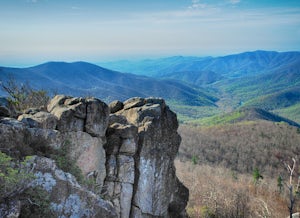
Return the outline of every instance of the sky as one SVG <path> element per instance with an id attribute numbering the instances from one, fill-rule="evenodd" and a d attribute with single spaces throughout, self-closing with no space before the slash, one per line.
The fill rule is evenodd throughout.
<path id="1" fill-rule="evenodd" d="M 122 59 L 137 59 L 172 56 L 176 55 L 193 56 L 219 56 L 247 51 L 261 50 L 284 51 L 300 51 L 300 0 L 0 0 L 0 66 L 9 66 L 34 65 L 49 61 L 88 61 L 94 63 Z"/>

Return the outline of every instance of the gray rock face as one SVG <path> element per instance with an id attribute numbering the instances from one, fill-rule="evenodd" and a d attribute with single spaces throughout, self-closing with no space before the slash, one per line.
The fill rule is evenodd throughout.
<path id="1" fill-rule="evenodd" d="M 50 208 L 52 213 L 53 213 L 58 217 L 99 217 L 108 218 L 117 217 L 116 211 L 111 203 L 102 199 L 98 196 L 81 187 L 77 182 L 75 178 L 71 174 L 64 172 L 58 168 L 53 160 L 47 158 L 41 157 L 34 157 L 33 161 L 36 166 L 35 171 L 35 178 L 32 182 L 31 186 L 35 187 L 38 186 L 46 190 L 50 194 L 51 192 L 51 203 Z"/>
<path id="2" fill-rule="evenodd" d="M 114 123 L 110 125 L 107 131 L 107 143 L 105 147 L 107 158 L 106 168 L 107 170 L 107 176 L 105 180 L 105 184 L 103 190 L 102 189 L 103 195 L 107 198 L 111 199 L 120 217 L 124 218 L 130 216 L 131 207 L 133 195 L 133 188 L 135 180 L 135 161 L 134 156 L 136 153 L 138 146 L 138 134 L 137 127 L 129 124 L 120 116 L 118 120 L 114 115 L 113 119 L 121 121 L 124 123 Z"/>
<path id="3" fill-rule="evenodd" d="M 179 181 L 176 176 L 174 164 L 174 160 L 179 147 L 181 139 L 177 132 L 178 124 L 176 116 L 166 105 L 163 99 L 147 98 L 149 99 L 133 98 L 124 103 L 124 109 L 116 113 L 125 116 L 130 123 L 138 127 L 138 152 L 135 161 L 135 167 L 138 172 L 135 177 L 134 192 L 131 214 L 131 217 L 146 217 L 149 215 L 157 217 L 182 217 L 186 216 L 185 211 L 186 204 L 188 200 L 188 190 Z"/>
<path id="4" fill-rule="evenodd" d="M 64 138 L 68 140 L 63 143 L 67 143 L 66 145 L 70 151 L 69 157 L 76 160 L 76 163 L 82 172 L 86 176 L 92 173 L 97 182 L 98 190 L 102 188 L 104 180 L 106 176 L 106 170 L 105 166 L 106 160 L 105 150 L 104 150 L 103 146 L 106 142 L 105 138 L 93 137 L 87 133 L 80 131 L 75 132 L 69 132 L 64 134 Z"/>
<path id="5" fill-rule="evenodd" d="M 50 148 L 56 150 L 68 146 L 66 157 L 76 160 L 77 165 L 87 179 L 92 176 L 97 186 L 93 193 L 81 187 L 71 174 L 61 171 L 51 159 L 43 157 L 34 157 L 36 178 L 33 184 L 41 187 L 51 194 L 51 206 L 53 211 L 61 216 L 88 217 L 119 217 L 123 218 L 132 217 L 136 218 L 143 217 L 186 217 L 185 209 L 188 199 L 188 190 L 177 180 L 174 164 L 174 160 L 178 150 L 181 139 L 177 132 L 178 124 L 176 116 L 168 107 L 163 99 L 151 98 L 133 98 L 123 102 L 116 102 L 109 107 L 100 100 L 93 98 L 76 98 L 60 95 L 53 97 L 47 108 L 48 113 L 34 110 L 20 116 L 17 120 L 10 118 L 0 118 L 0 131 L 1 137 L 0 146 L 3 151 L 16 157 L 24 155 L 33 155 L 40 154 L 43 150 L 36 151 L 36 145 L 44 144 L 42 149 Z M 7 211 L 13 208 L 19 209 L 17 204 L 13 204 L 2 210 Z"/>
<path id="6" fill-rule="evenodd" d="M 67 155 L 73 159 L 77 159 L 76 163 L 82 171 L 84 175 L 89 175 L 93 174 L 96 178 L 97 186 L 101 190 L 106 174 L 105 162 L 106 162 L 105 152 L 103 146 L 106 142 L 105 133 L 108 125 L 109 113 L 108 106 L 103 102 L 95 98 L 74 98 L 60 95 L 53 98 L 46 109 L 57 118 L 57 128 L 61 133 L 71 152 Z"/>

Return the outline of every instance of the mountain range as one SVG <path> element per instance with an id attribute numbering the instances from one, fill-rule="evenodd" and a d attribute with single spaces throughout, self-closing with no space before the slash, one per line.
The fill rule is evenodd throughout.
<path id="1" fill-rule="evenodd" d="M 255 107 L 279 115 L 284 116 L 293 121 L 300 122 L 300 52 L 253 51 L 219 57 L 186 57 L 178 56 L 165 58 L 136 61 L 120 61 L 99 63 L 100 66 L 84 62 L 67 63 L 63 62 L 51 62 L 28 68 L 18 68 L 0 67 L 0 81 L 5 82 L 12 74 L 17 82 L 22 83 L 28 81 L 32 87 L 39 89 L 45 89 L 53 93 L 61 93 L 80 96 L 93 95 L 107 102 L 117 99 L 122 100 L 136 96 L 146 97 L 151 96 L 164 97 L 181 118 L 197 119 L 205 115 L 210 116 L 233 111 L 238 109 Z"/>
<path id="2" fill-rule="evenodd" d="M 0 67 L 0 80 L 4 82 L 11 77 L 19 83 L 28 82 L 33 88 L 40 89 L 44 89 L 52 93 L 63 93 L 68 95 L 81 96 L 87 96 L 92 95 L 108 102 L 114 100 L 125 100 L 131 97 L 137 96 L 141 97 L 156 96 L 175 101 L 181 104 L 192 105 L 213 105 L 217 98 L 211 96 L 205 93 L 204 89 L 198 88 L 170 79 L 158 79 L 126 73 L 122 73 L 103 68 L 96 65 L 84 62 L 64 63 L 66 62 L 49 62 L 37 66 L 26 68 L 14 68 Z"/>
<path id="3" fill-rule="evenodd" d="M 257 50 L 259 51 L 249 52 L 218 57 L 187 57 L 177 56 L 165 58 L 136 61 L 126 61 L 104 62 L 98 63 L 102 66 L 122 72 L 128 72 L 136 74 L 157 77 L 164 77 L 171 74 L 169 73 L 187 72 L 191 71 L 194 72 L 198 72 L 199 76 L 203 72 L 212 71 L 218 75 L 222 75 L 228 77 L 238 77 L 263 73 L 267 71 L 271 71 L 292 64 L 299 63 L 300 52 L 286 52 L 264 51 Z"/>

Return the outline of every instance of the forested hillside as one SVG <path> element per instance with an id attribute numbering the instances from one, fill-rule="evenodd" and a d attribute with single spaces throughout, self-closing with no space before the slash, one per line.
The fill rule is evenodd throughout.
<path id="1" fill-rule="evenodd" d="M 182 142 L 179 153 L 181 159 L 190 161 L 195 157 L 197 164 L 202 164 L 219 165 L 241 173 L 251 173 L 255 167 L 259 168 L 263 174 L 271 176 L 277 176 L 285 171 L 280 158 L 288 159 L 290 157 L 300 155 L 300 129 L 289 125 L 285 123 L 278 123 L 266 121 L 249 121 L 234 124 L 220 125 L 208 127 L 195 127 L 188 125 L 181 125 L 179 131 L 182 137 Z"/>
<path id="2" fill-rule="evenodd" d="M 288 216 L 289 197 L 289 193 L 286 185 L 289 181 L 289 173 L 285 164 L 293 165 L 292 157 L 296 159 L 295 172 L 293 182 L 296 186 L 300 167 L 299 156 L 300 158 L 300 128 L 281 123 L 260 120 L 258 121 L 246 121 L 233 124 L 216 125 L 208 127 L 204 127 L 187 125 L 180 125 L 179 130 L 182 140 L 176 165 L 178 176 L 190 190 L 190 199 L 188 207 L 189 214 L 193 217 L 267 217 L 281 218 Z M 298 211 L 300 206 L 298 197 L 297 196 L 294 211 Z M 258 180 L 255 180 L 255 175 L 259 175 Z"/>

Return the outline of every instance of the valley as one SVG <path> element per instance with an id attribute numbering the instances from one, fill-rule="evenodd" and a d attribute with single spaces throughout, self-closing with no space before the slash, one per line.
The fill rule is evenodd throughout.
<path id="1" fill-rule="evenodd" d="M 131 62 L 125 61 L 101 63 L 105 68 L 85 62 L 66 63 L 62 62 L 51 62 L 28 68 L 18 68 L 0 67 L 0 80 L 5 83 L 11 76 L 19 83 L 27 82 L 34 88 L 47 90 L 50 94 L 61 93 L 69 95 L 98 97 L 108 103 L 114 100 L 124 100 L 131 97 L 138 96 L 142 97 L 155 96 L 164 98 L 174 111 L 178 113 L 179 120 L 184 123 L 195 122 L 200 119 L 233 111 L 240 108 L 253 107 L 260 108 L 295 121 L 300 122 L 300 114 L 297 105 L 300 101 L 300 52 L 281 52 L 255 51 L 221 57 L 174 57 Z M 0 94 L 5 94 L 0 89 Z"/>
<path id="2" fill-rule="evenodd" d="M 186 57 L 178 56 L 174 57 L 148 60 L 111 62 L 101 64 L 106 67 L 124 72 L 128 72 L 162 79 L 175 79 L 190 85 L 198 89 L 203 89 L 216 100 L 213 105 L 207 104 L 200 108 L 196 107 L 185 107 L 173 101 L 170 102 L 171 107 L 178 113 L 182 122 L 188 122 L 192 119 L 199 119 L 203 118 L 202 114 L 211 116 L 228 112 L 244 107 L 256 107 L 284 116 L 297 122 L 300 122 L 300 113 L 294 112 L 289 115 L 288 111 L 295 111 L 299 102 L 300 90 L 300 52 L 284 52 L 262 51 L 254 51 L 220 57 Z"/>

